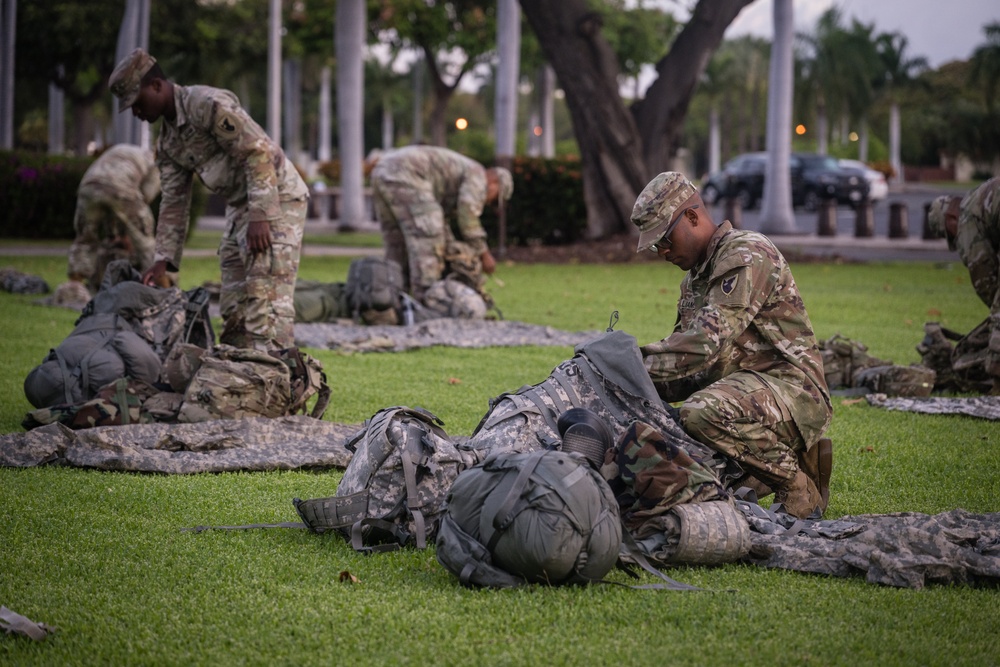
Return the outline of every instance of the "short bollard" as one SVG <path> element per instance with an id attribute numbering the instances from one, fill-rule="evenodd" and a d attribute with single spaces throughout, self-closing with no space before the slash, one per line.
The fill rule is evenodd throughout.
<path id="1" fill-rule="evenodd" d="M 825 199 L 821 201 L 818 210 L 817 233 L 820 236 L 836 236 L 837 232 L 837 202 L 833 199 Z"/>
<path id="2" fill-rule="evenodd" d="M 739 199 L 735 197 L 727 197 L 725 200 L 725 219 L 729 221 L 735 229 L 742 229 L 742 208 Z"/>
<path id="3" fill-rule="evenodd" d="M 864 198 L 858 205 L 856 209 L 855 228 L 855 237 L 862 238 L 866 238 L 874 236 L 874 221 L 873 206 L 870 199 Z"/>
<path id="4" fill-rule="evenodd" d="M 906 204 L 901 202 L 893 202 L 890 206 L 890 210 L 888 238 L 906 238 L 909 236 L 908 227 L 908 210 Z"/>

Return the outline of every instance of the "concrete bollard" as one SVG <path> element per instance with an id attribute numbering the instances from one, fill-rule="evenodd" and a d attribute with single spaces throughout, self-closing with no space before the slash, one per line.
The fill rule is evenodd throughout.
<path id="1" fill-rule="evenodd" d="M 925 240 L 933 240 L 939 238 L 930 232 L 928 221 L 930 208 L 931 208 L 931 202 L 926 202 L 923 206 L 922 239 Z"/>
<path id="2" fill-rule="evenodd" d="M 739 199 L 735 197 L 727 197 L 725 200 L 725 219 L 729 221 L 735 229 L 742 229 L 742 208 Z"/>
<path id="3" fill-rule="evenodd" d="M 892 202 L 890 206 L 889 226 L 888 235 L 889 238 L 908 238 L 909 234 L 908 229 L 908 210 L 906 204 L 901 202 Z"/>
<path id="4" fill-rule="evenodd" d="M 858 204 L 855 211 L 856 215 L 855 222 L 855 229 L 854 236 L 860 238 L 874 237 L 874 221 L 873 206 L 870 199 L 866 198 Z"/>
<path id="5" fill-rule="evenodd" d="M 837 236 L 837 202 L 833 199 L 825 199 L 820 202 L 818 210 L 817 233 L 820 236 Z"/>

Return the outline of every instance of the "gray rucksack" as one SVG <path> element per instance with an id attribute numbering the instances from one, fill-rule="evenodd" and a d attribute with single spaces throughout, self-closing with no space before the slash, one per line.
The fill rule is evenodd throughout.
<path id="1" fill-rule="evenodd" d="M 560 441 L 558 418 L 572 408 L 587 408 L 608 425 L 615 441 L 619 439 L 636 420 L 642 420 L 658 430 L 724 479 L 738 474 L 725 458 L 690 437 L 678 424 L 670 410 L 659 397 L 644 367 L 636 339 L 625 331 L 611 331 L 576 347 L 574 356 L 558 365 L 543 382 L 501 395 L 490 401 L 490 408 L 473 433 L 470 443 L 490 455 L 502 451 L 524 452 L 555 447 Z"/>
<path id="2" fill-rule="evenodd" d="M 461 472 L 478 461 L 477 453 L 465 445 L 453 443 L 442 427 L 444 422 L 424 409 L 398 406 L 381 410 L 366 421 L 363 427 L 347 444 L 353 455 L 334 497 L 306 500 L 294 499 L 293 503 L 304 522 L 314 533 L 336 530 L 345 536 L 356 550 L 366 552 L 391 550 L 408 545 L 425 548 L 429 540 L 433 541 L 448 490 Z"/>
<path id="3" fill-rule="evenodd" d="M 583 584 L 601 580 L 617 563 L 622 542 L 622 527 L 615 498 L 608 485 L 582 455 L 556 451 L 542 450 L 529 453 L 500 453 L 459 475 L 448 494 L 446 510 L 437 537 L 437 558 L 441 564 L 459 578 L 462 584 L 499 588 L 514 587 L 529 583 L 560 584 Z"/>
<path id="4" fill-rule="evenodd" d="M 350 264 L 344 290 L 347 304 L 355 319 L 371 324 L 398 324 L 403 302 L 404 284 L 401 266 L 395 261 L 374 257 L 366 257 L 353 260 Z"/>

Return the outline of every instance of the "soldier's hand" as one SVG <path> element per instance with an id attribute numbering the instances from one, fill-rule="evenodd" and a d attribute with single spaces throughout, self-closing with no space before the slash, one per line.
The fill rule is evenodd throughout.
<path id="1" fill-rule="evenodd" d="M 251 221 L 248 226 L 247 237 L 248 250 L 253 256 L 267 251 L 271 246 L 270 224 L 266 221 Z"/>
<path id="2" fill-rule="evenodd" d="M 493 274 L 496 267 L 496 262 L 490 251 L 487 249 L 481 254 L 480 258 L 482 263 L 483 271 L 487 274 Z"/>
<path id="3" fill-rule="evenodd" d="M 166 275 L 167 265 L 165 260 L 158 260 L 143 273 L 142 278 L 142 284 L 149 286 L 163 285 L 170 282 Z"/>

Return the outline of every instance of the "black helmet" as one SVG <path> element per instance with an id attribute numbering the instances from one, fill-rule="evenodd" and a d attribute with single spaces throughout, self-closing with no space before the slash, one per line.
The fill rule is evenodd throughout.
<path id="1" fill-rule="evenodd" d="M 606 422 L 594 412 L 586 408 L 576 407 L 566 411 L 558 418 L 557 425 L 562 441 L 561 451 L 574 452 L 584 455 L 594 469 L 598 470 L 603 466 L 606 452 L 614 443 L 614 437 Z"/>

